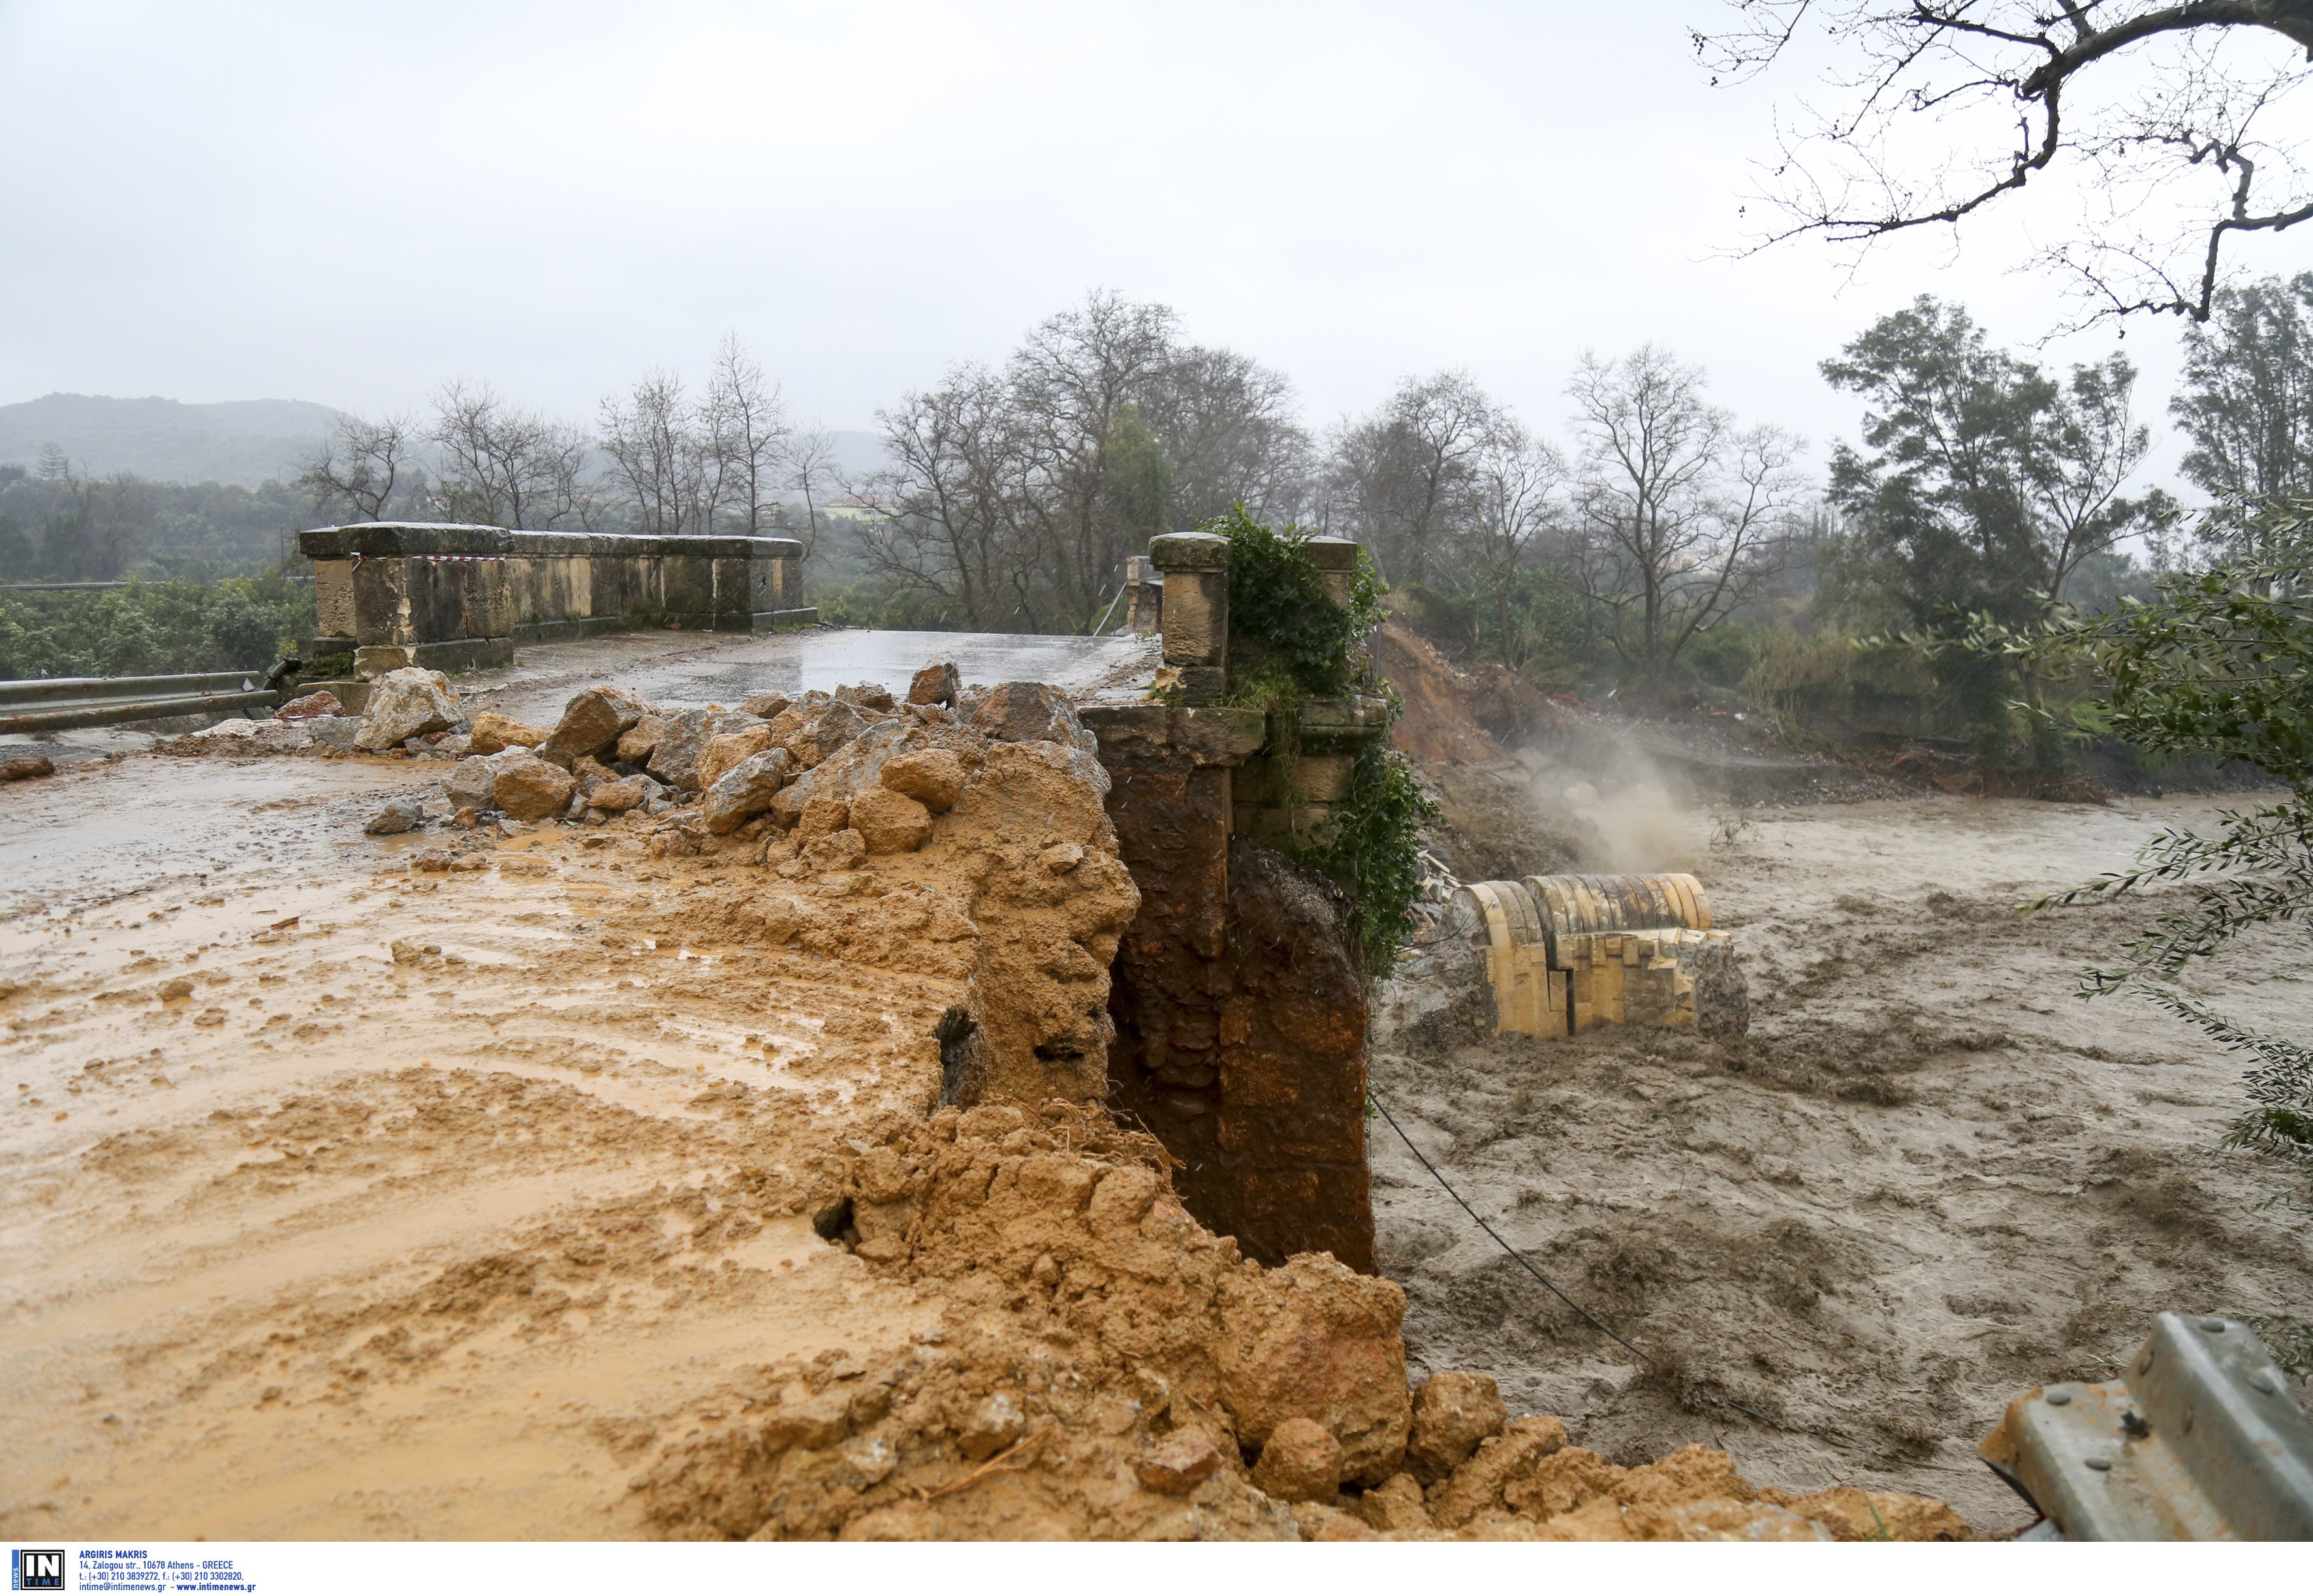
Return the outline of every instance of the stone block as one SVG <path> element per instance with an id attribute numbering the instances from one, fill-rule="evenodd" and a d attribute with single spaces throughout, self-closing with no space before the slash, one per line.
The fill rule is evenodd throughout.
<path id="1" fill-rule="evenodd" d="M 1163 606 L 1163 658 L 1165 664 L 1179 666 L 1226 666 L 1228 645 L 1227 575 L 1225 570 L 1185 570 L 1166 572 Z"/>

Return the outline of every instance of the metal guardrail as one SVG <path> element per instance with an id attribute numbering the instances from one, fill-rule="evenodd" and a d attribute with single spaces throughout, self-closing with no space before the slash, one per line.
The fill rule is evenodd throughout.
<path id="1" fill-rule="evenodd" d="M 2313 1540 L 2313 1423 L 2291 1399 L 2283 1375 L 2253 1331 L 2237 1320 L 2164 1312 L 2120 1382 L 2052 1384 L 2018 1398 L 1979 1453 L 2054 1527 L 2034 1538 L 2085 1540 Z"/>
<path id="2" fill-rule="evenodd" d="M 58 678 L 0 682 L 0 733 L 60 730 L 277 706 L 283 695 L 268 685 L 266 671 L 251 671 L 163 676 L 107 678 Z"/>

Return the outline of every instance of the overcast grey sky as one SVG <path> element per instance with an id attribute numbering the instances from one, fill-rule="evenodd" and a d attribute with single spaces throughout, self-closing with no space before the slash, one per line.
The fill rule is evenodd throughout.
<path id="1" fill-rule="evenodd" d="M 92 0 L 0 0 L 1 403 L 58 390 L 189 399 L 303 398 L 365 411 L 413 406 L 453 373 L 576 417 L 652 362 L 699 371 L 723 329 L 739 329 L 804 414 L 848 428 L 958 358 L 999 359 L 1029 325 L 1097 285 L 1175 306 L 1190 337 L 1242 348 L 1291 375 L 1314 423 L 1376 403 L 1402 373 L 1459 365 L 1554 432 L 1571 362 L 1655 339 L 1708 366 L 1722 403 L 1808 434 L 1818 462 L 1854 408 L 1822 385 L 1815 364 L 1877 315 L 1924 290 L 1967 302 L 2002 339 L 2038 338 L 2063 311 L 2053 284 L 2014 272 L 2029 235 L 2021 208 L 1982 229 L 1959 254 L 1927 237 L 1881 250 L 1855 278 L 1814 244 L 1730 259 L 1755 162 L 1772 153 L 1774 103 L 1811 90 L 1804 74 L 1713 91 L 1693 62 L 1685 25 L 1720 14 L 1712 0 L 1595 4 L 127 4 Z M 2176 364 L 2173 325 L 2131 334 L 2154 419 Z M 2047 358 L 2089 359 L 2114 346 L 2108 331 L 2053 345 Z M 2244 257 L 2263 270 L 2302 266 L 2295 240 Z"/>

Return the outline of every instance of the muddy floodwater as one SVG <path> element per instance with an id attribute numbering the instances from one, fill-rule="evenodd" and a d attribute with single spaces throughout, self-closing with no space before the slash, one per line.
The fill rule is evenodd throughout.
<path id="1" fill-rule="evenodd" d="M 2161 1309 L 2236 1314 L 2304 1358 L 2313 1321 L 2313 1258 L 2300 1188 L 2218 1141 L 2240 1104 L 2241 1061 L 2133 997 L 2076 998 L 2077 972 L 2154 912 L 2143 902 L 2021 916 L 2019 899 L 2123 864 L 2158 827 L 2206 825 L 2221 805 L 2204 798 L 2074 805 L 1939 797 L 1713 814 L 1654 805 L 1640 815 L 1650 867 L 1695 870 L 1742 952 L 1754 1001 L 1749 1037 L 1727 1043 L 1658 1031 L 1613 1030 L 1562 1041 L 1478 1039 L 1431 1030 L 1383 1039 L 1372 1065 L 1373 1083 L 1431 1161 L 1546 1276 L 1650 1355 L 1651 1368 L 1579 1322 L 1471 1224 L 1379 1120 L 1369 1122 L 1381 1266 L 1409 1291 L 1408 1356 L 1418 1364 L 1492 1370 L 1513 1406 L 1562 1415 L 1578 1438 L 1612 1457 L 1697 1441 L 1724 1446 L 1751 1478 L 1807 1488 L 1833 1480 L 1944 1497 L 1982 1531 L 2019 1528 L 2031 1515 L 1973 1455 L 2010 1398 L 2045 1381 L 2111 1379 Z M 2313 974 L 2297 934 L 2252 938 L 2194 978 L 2224 1011 L 2300 1037 L 2313 1033 Z"/>

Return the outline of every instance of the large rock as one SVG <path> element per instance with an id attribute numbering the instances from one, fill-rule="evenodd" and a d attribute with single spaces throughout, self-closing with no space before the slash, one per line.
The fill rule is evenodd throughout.
<path id="1" fill-rule="evenodd" d="M 586 796 L 585 807 L 605 813 L 621 813 L 646 806 L 663 791 L 659 784 L 646 775 L 638 775 L 595 786 Z"/>
<path id="2" fill-rule="evenodd" d="M 839 687 L 832 695 L 836 699 L 862 708 L 887 712 L 894 708 L 894 701 L 889 689 L 878 683 L 865 682 L 855 685 Z"/>
<path id="3" fill-rule="evenodd" d="M 883 763 L 879 776 L 883 785 L 910 797 L 934 814 L 946 812 L 961 796 L 968 776 L 961 760 L 952 750 L 941 748 L 911 750 L 893 755 Z"/>
<path id="4" fill-rule="evenodd" d="M 709 791 L 725 774 L 754 756 L 772 747 L 772 737 L 767 723 L 709 738 L 696 762 L 694 775 L 700 791 Z"/>
<path id="5" fill-rule="evenodd" d="M 869 723 L 854 706 L 836 699 L 806 712 L 800 728 L 781 739 L 798 767 L 807 770 L 815 767 L 868 730 Z"/>
<path id="6" fill-rule="evenodd" d="M 801 856 L 807 867 L 817 872 L 856 870 L 866 858 L 866 841 L 856 829 L 846 829 L 816 837 L 805 846 Z"/>
<path id="7" fill-rule="evenodd" d="M 953 707 L 962 688 L 958 668 L 952 659 L 942 659 L 928 664 L 914 674 L 907 697 L 907 702 L 912 705 L 937 704 Z"/>
<path id="8" fill-rule="evenodd" d="M 785 781 L 790 760 L 785 749 L 770 749 L 752 754 L 720 776 L 706 791 L 705 815 L 707 829 L 715 834 L 729 833 L 770 810 Z"/>
<path id="9" fill-rule="evenodd" d="M 1400 1470 L 1411 1419 L 1402 1329 L 1405 1294 L 1390 1281 L 1359 1275 L 1324 1254 L 1302 1254 L 1257 1279 L 1233 1275 L 1224 1279 L 1221 1310 L 1236 1329 L 1215 1347 L 1221 1402 L 1234 1418 L 1240 1441 L 1262 1445 L 1287 1419 L 1312 1419 L 1341 1442 L 1342 1478 L 1376 1486 Z"/>
<path id="10" fill-rule="evenodd" d="M 1097 740 L 1084 727 L 1069 696 L 1057 688 L 1041 682 L 1007 682 L 992 688 L 972 715 L 972 723 L 994 740 L 1012 742 L 1048 741 L 1096 754 Z"/>
<path id="11" fill-rule="evenodd" d="M 552 735 L 549 730 L 529 725 L 495 711 L 485 711 L 474 716 L 469 751 L 477 755 L 490 755 L 515 747 L 534 748 Z"/>
<path id="12" fill-rule="evenodd" d="M 1450 1371 L 1430 1374 L 1422 1383 L 1413 1399 L 1408 1460 L 1421 1478 L 1433 1480 L 1447 1475 L 1469 1457 L 1481 1442 L 1499 1433 L 1508 1418 L 1507 1408 L 1493 1378 L 1481 1373 Z"/>
<path id="13" fill-rule="evenodd" d="M 339 715 L 343 713 L 342 705 L 334 693 L 323 688 L 294 699 L 281 706 L 275 713 L 275 718 L 288 721 Z"/>
<path id="14" fill-rule="evenodd" d="M 599 755 L 612 750 L 622 733 L 638 723 L 649 706 L 630 693 L 609 685 L 597 685 L 571 697 L 551 734 L 536 749 L 540 758 L 566 768 L 581 755 Z"/>
<path id="15" fill-rule="evenodd" d="M 886 762 L 917 728 L 907 720 L 890 720 L 868 726 L 815 765 L 804 770 L 778 797 L 773 811 L 783 829 L 792 827 L 813 797 L 828 797 L 848 805 L 858 794 L 878 785 Z M 790 738 L 786 745 L 791 753 L 804 737 Z"/>
<path id="16" fill-rule="evenodd" d="M 768 722 L 772 720 L 787 710 L 794 701 L 788 695 L 774 690 L 752 696 L 743 701 L 741 707 L 745 713 L 755 715 Z"/>
<path id="17" fill-rule="evenodd" d="M 761 723 L 757 718 L 741 712 L 709 709 L 686 710 L 669 716 L 648 761 L 647 772 L 665 785 L 690 792 L 700 791 L 697 763 L 709 742 L 717 737 L 742 731 Z"/>
<path id="18" fill-rule="evenodd" d="M 562 811 L 578 788 L 576 779 L 568 772 L 535 755 L 523 754 L 517 757 L 498 769 L 493 789 L 492 806 L 518 820 L 534 822 Z"/>
<path id="19" fill-rule="evenodd" d="M 458 763 L 445 780 L 444 791 L 453 808 L 486 809 L 494 807 L 494 791 L 498 774 L 507 765 L 528 755 L 526 749 L 514 748 L 488 755 L 471 755 Z"/>
<path id="20" fill-rule="evenodd" d="M 1288 1502 L 1332 1502 L 1338 1492 L 1344 1452 L 1338 1440 L 1321 1425 L 1308 1418 L 1294 1417 L 1279 1424 L 1263 1447 L 1251 1476 L 1255 1486 L 1271 1497 Z"/>
<path id="21" fill-rule="evenodd" d="M 646 764 L 665 728 L 667 716 L 646 713 L 628 731 L 621 733 L 616 745 L 616 757 L 619 761 L 631 765 Z"/>
<path id="22" fill-rule="evenodd" d="M 390 799 L 365 827 L 365 833 L 374 836 L 386 836 L 405 833 L 423 827 L 425 816 L 421 801 L 414 797 L 402 796 Z"/>
<path id="23" fill-rule="evenodd" d="M 1431 1515 L 1441 1527 L 1456 1530 L 1482 1513 L 1504 1506 L 1504 1489 L 1529 1478 L 1539 1462 L 1567 1446 L 1567 1434 L 1561 1421 L 1552 1416 L 1531 1416 L 1511 1422 L 1500 1434 L 1482 1441 L 1474 1454 L 1431 1493 L 1428 1504 Z"/>
<path id="24" fill-rule="evenodd" d="M 409 738 L 449 730 L 462 723 L 463 716 L 456 697 L 431 671 L 413 667 L 391 671 L 372 683 L 355 746 L 373 753 L 398 747 Z"/>
<path id="25" fill-rule="evenodd" d="M 0 765 L 0 782 L 11 782 L 54 776 L 56 767 L 48 756 L 22 756 L 9 759 Z"/>
<path id="26" fill-rule="evenodd" d="M 1357 1505 L 1359 1514 L 1371 1528 L 1383 1532 L 1424 1531 L 1433 1527 L 1419 1482 L 1412 1475 L 1400 1473 L 1376 1487 L 1366 1492 Z"/>
<path id="27" fill-rule="evenodd" d="M 849 810 L 848 802 L 835 798 L 822 796 L 811 799 L 803 807 L 795 828 L 798 838 L 805 839 L 826 836 L 848 828 Z"/>
<path id="28" fill-rule="evenodd" d="M 860 793 L 849 804 L 849 822 L 863 837 L 869 854 L 905 853 L 921 847 L 933 832 L 930 813 L 925 805 L 889 787 L 878 785 Z"/>

